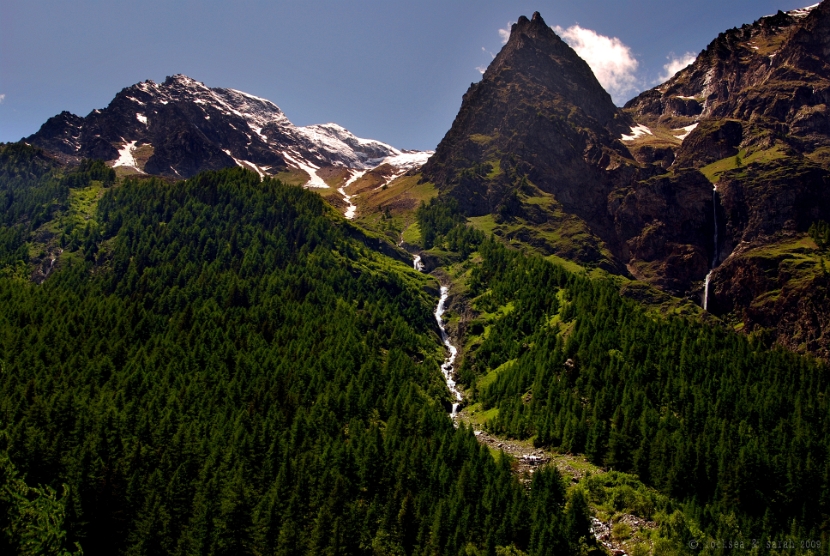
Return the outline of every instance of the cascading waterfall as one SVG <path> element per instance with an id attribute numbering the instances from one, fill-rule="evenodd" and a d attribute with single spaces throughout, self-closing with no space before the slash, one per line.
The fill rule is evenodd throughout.
<path id="1" fill-rule="evenodd" d="M 462 400 L 462 394 L 457 388 L 454 379 L 454 364 L 457 354 L 457 348 L 451 343 L 451 339 L 447 333 L 442 317 L 446 309 L 445 304 L 449 295 L 449 288 L 441 285 L 439 302 L 434 313 L 441 334 L 441 338 L 448 351 L 448 356 L 441 366 L 441 370 L 448 388 L 456 401 L 453 403 L 450 417 L 455 419 L 458 413 L 458 409 Z M 415 255 L 413 259 L 413 267 L 419 271 L 423 271 L 424 267 L 420 255 Z"/>
<path id="2" fill-rule="evenodd" d="M 453 378 L 454 372 L 454 363 L 457 353 L 457 349 L 452 343 L 446 331 L 442 318 L 445 311 L 445 303 L 448 297 L 449 288 L 446 286 L 441 286 L 441 294 L 438 305 L 434 314 L 441 332 L 441 337 L 443 342 L 449 351 L 449 355 L 445 360 L 441 367 L 442 373 L 449 389 L 456 400 L 452 406 L 451 417 L 455 419 L 462 397 L 461 393 L 456 387 L 456 383 Z"/>
<path id="3" fill-rule="evenodd" d="M 708 303 L 710 279 L 713 271 L 716 267 L 718 263 L 719 253 L 718 244 L 718 230 L 717 207 L 717 190 L 715 186 L 713 189 L 713 205 L 714 227 L 714 252 L 710 269 L 705 278 L 704 289 L 704 297 L 703 306 L 704 310 L 708 310 Z"/>

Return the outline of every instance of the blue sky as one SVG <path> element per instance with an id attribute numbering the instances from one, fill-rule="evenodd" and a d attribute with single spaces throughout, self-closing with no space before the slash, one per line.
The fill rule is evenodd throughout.
<path id="1" fill-rule="evenodd" d="M 166 76 L 181 72 L 212 87 L 230 87 L 270 99 L 297 125 L 336 122 L 361 136 L 380 140 L 401 148 L 433 149 L 449 128 L 461 102 L 461 96 L 503 45 L 500 31 L 520 17 L 539 10 L 546 22 L 575 44 L 593 48 L 606 63 L 613 55 L 617 61 L 600 69 L 618 104 L 655 84 L 670 62 L 699 52 L 722 31 L 781 9 L 785 11 L 813 3 L 809 0 L 594 0 L 522 1 L 454 0 L 430 1 L 240 0 L 234 1 L 160 0 L 1 0 L 0 5 L 0 141 L 15 141 L 36 131 L 45 120 L 65 109 L 82 116 L 107 105 L 118 90 L 146 79 L 162 82 Z"/>

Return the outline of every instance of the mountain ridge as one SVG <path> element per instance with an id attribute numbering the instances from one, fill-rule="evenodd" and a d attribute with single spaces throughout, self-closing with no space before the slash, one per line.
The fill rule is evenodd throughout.
<path id="1" fill-rule="evenodd" d="M 65 160 L 76 161 L 81 157 L 97 158 L 133 168 L 139 172 L 172 177 L 189 177 L 201 171 L 239 165 L 253 170 L 262 175 L 273 175 L 291 168 L 308 172 L 310 182 L 315 182 L 316 170 L 326 166 L 366 170 L 385 164 L 406 170 L 420 166 L 429 154 L 419 151 L 403 151 L 379 141 L 357 137 L 341 126 L 331 123 L 300 127 L 294 126 L 278 106 L 270 101 L 235 89 L 211 88 L 182 74 L 168 77 L 161 85 L 149 80 L 122 89 L 106 108 L 94 111 L 84 118 L 65 112 L 49 119 L 38 132 L 24 139 L 28 143 L 62 155 Z"/>

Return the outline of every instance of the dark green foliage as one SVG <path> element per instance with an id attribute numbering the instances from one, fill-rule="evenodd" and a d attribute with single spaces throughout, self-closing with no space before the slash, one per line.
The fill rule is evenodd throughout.
<path id="1" fill-rule="evenodd" d="M 64 178 L 63 182 L 67 187 L 74 188 L 84 187 L 90 184 L 91 181 L 100 181 L 106 187 L 111 186 L 115 181 L 116 177 L 116 173 L 114 169 L 107 166 L 105 162 L 101 160 L 92 160 L 84 159 L 76 170 Z"/>
<path id="2" fill-rule="evenodd" d="M 479 231 L 466 225 L 466 218 L 458 211 L 457 201 L 451 197 L 435 197 L 428 203 L 422 202 L 416 212 L 416 217 L 421 233 L 422 248 L 427 249 L 445 244 L 448 249 L 459 252 L 465 258 L 483 241 L 484 235 Z"/>
<path id="3" fill-rule="evenodd" d="M 67 208 L 69 189 L 89 186 L 92 180 L 101 181 L 106 187 L 115 182 L 115 172 L 102 161 L 83 160 L 77 168 L 67 171 L 37 148 L 21 143 L 0 145 L 0 268 L 14 265 L 18 261 L 28 262 L 29 252 L 26 243 L 34 231 L 52 219 L 57 211 Z"/>
<path id="4" fill-rule="evenodd" d="M 47 220 L 58 205 L 65 200 L 68 194 L 68 189 L 57 177 L 58 164 L 45 156 L 41 150 L 21 143 L 13 143 L 0 147 L 0 224 L 7 226 L 24 225 L 27 230 L 34 229 Z"/>
<path id="5" fill-rule="evenodd" d="M 76 544 L 72 552 L 67 550 L 66 532 L 63 528 L 66 509 L 67 487 L 63 484 L 63 497 L 58 501 L 55 490 L 48 486 L 41 488 L 34 488 L 27 485 L 9 459 L 8 455 L 3 449 L 0 453 L 0 532 L 0 549 L 5 554 L 34 555 L 51 554 L 65 556 L 82 553 Z"/>
<path id="6" fill-rule="evenodd" d="M 821 249 L 827 249 L 830 245 L 830 224 L 822 220 L 812 224 L 809 229 L 809 235 Z"/>
<path id="7" fill-rule="evenodd" d="M 131 181 L 109 191 L 99 203 L 98 225 L 89 229 L 83 243 L 87 262 L 68 263 L 40 286 L 0 278 L 0 413 L 11 460 L 27 483 L 57 489 L 66 483 L 66 541 L 80 543 L 86 554 L 455 554 L 470 546 L 489 556 L 497 547 L 513 545 L 532 554 L 571 554 L 588 534 L 578 506 L 566 506 L 563 483 L 556 469 L 537 473 L 530 495 L 512 474 L 507 457 L 495 460 L 466 427 L 455 429 L 446 414 L 447 391 L 439 372 L 431 298 L 422 292 L 423 279 L 405 266 L 368 251 L 349 236 L 318 195 L 237 169 L 205 174 L 172 186 L 155 180 Z"/>
<path id="8" fill-rule="evenodd" d="M 498 416 L 489 424 L 496 432 L 522 438 L 534 437 L 537 444 L 557 447 L 567 452 L 584 452 L 597 464 L 638 474 L 643 481 L 688 504 L 688 511 L 715 537 L 726 532 L 724 517 L 732 514 L 743 538 L 781 538 L 788 533 L 803 538 L 821 538 L 830 514 L 830 376 L 824 364 L 781 350 L 769 350 L 740 335 L 680 318 L 655 319 L 632 301 L 621 298 L 614 284 L 578 277 L 537 257 L 526 257 L 487 241 L 479 249 L 484 261 L 473 273 L 473 292 L 481 294 L 476 303 L 485 312 L 512 302 L 513 310 L 494 324 L 480 348 L 465 360 L 461 376 L 467 381 L 513 359 L 480 394 L 485 407 L 499 407 Z"/>

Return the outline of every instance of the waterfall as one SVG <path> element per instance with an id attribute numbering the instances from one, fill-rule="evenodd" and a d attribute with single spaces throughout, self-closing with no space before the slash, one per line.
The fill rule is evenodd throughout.
<path id="1" fill-rule="evenodd" d="M 446 331 L 442 318 L 445 311 L 445 304 L 448 297 L 448 292 L 449 288 L 446 286 L 441 286 L 441 294 L 438 305 L 434 314 L 441 332 L 441 338 L 448 350 L 449 354 L 442 365 L 441 370 L 450 391 L 456 399 L 452 406 L 451 417 L 455 419 L 462 397 L 461 393 L 456 387 L 456 383 L 453 378 L 454 374 L 454 363 L 457 353 L 457 349 L 452 343 Z"/>
<path id="2" fill-rule="evenodd" d="M 424 266 L 419 255 L 415 255 L 413 261 L 413 268 L 418 271 L 421 272 L 424 270 Z"/>
<path id="3" fill-rule="evenodd" d="M 719 255 L 718 227 L 717 208 L 717 191 L 716 187 L 713 187 L 713 205 L 714 227 L 714 251 L 710 270 L 705 277 L 703 306 L 704 310 L 708 310 L 708 306 L 709 288 L 711 276 L 718 263 Z"/>
<path id="4" fill-rule="evenodd" d="M 449 295 L 449 288 L 446 286 L 441 286 L 440 291 L 440 298 L 434 314 L 441 333 L 441 338 L 448 351 L 448 355 L 441 366 L 441 370 L 448 388 L 456 401 L 453 403 L 450 417 L 454 419 L 457 415 L 459 406 L 462 399 L 462 394 L 457 388 L 454 379 L 454 364 L 457 354 L 457 348 L 453 345 L 444 325 L 442 317 L 446 309 L 445 305 Z M 413 267 L 419 271 L 423 271 L 424 267 L 420 255 L 415 255 L 413 259 Z"/>
<path id="5" fill-rule="evenodd" d="M 717 189 L 713 187 L 713 206 L 714 228 L 714 251 L 712 265 L 713 270 L 718 264 L 719 252 L 718 229 L 717 206 L 718 202 L 717 195 Z"/>

